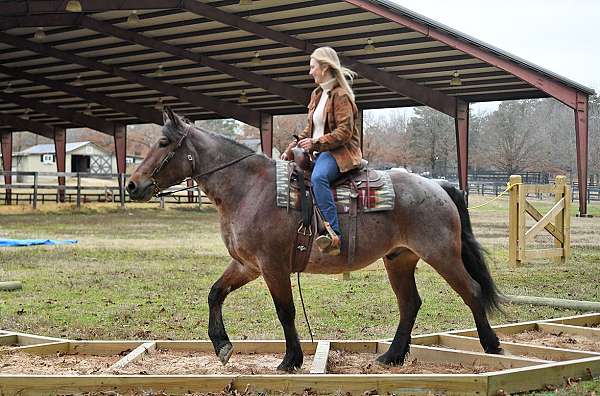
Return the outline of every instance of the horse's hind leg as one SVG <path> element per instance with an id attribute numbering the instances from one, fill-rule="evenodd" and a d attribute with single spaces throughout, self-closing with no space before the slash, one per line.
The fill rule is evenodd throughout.
<path id="1" fill-rule="evenodd" d="M 473 315 L 481 344 L 486 353 L 499 354 L 503 353 L 498 337 L 490 325 L 488 320 L 486 311 L 481 298 L 482 291 L 479 283 L 474 280 L 467 271 L 459 255 L 455 255 L 454 259 L 450 255 L 442 258 L 427 260 L 430 265 L 439 273 L 460 296 L 471 311 Z"/>
<path id="2" fill-rule="evenodd" d="M 222 306 L 225 299 L 229 293 L 256 279 L 260 275 L 256 272 L 251 270 L 233 258 L 229 265 L 225 270 L 221 277 L 213 284 L 208 297 L 209 311 L 209 324 L 208 333 L 214 347 L 216 353 L 223 365 L 227 363 L 233 351 L 233 347 L 226 332 L 223 322 L 222 315 Z"/>
<path id="3" fill-rule="evenodd" d="M 414 275 L 415 268 L 419 258 L 412 251 L 403 248 L 384 257 L 383 259 L 390 283 L 396 296 L 400 312 L 400 321 L 393 340 L 387 352 L 378 357 L 377 361 L 383 364 L 390 365 L 402 365 L 410 347 L 411 334 L 418 311 L 421 305 L 421 300 L 416 285 Z"/>

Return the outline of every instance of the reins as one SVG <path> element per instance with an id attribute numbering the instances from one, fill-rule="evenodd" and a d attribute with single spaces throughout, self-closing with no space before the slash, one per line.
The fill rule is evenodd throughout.
<path id="1" fill-rule="evenodd" d="M 151 175 L 151 179 L 154 186 L 155 191 L 154 195 L 157 197 L 161 197 L 171 195 L 178 192 L 189 190 L 196 187 L 192 186 L 166 192 L 160 192 L 160 188 L 155 178 L 158 174 L 171 160 L 175 155 L 176 151 L 181 147 L 184 141 L 189 135 L 192 126 L 188 125 L 184 134 L 179 139 L 173 149 L 163 157 L 159 164 L 153 171 Z M 199 174 L 193 174 L 190 178 L 192 179 L 208 175 L 228 167 L 247 158 L 256 154 L 254 151 L 243 156 Z M 192 173 L 195 168 L 194 163 L 194 159 L 192 155 L 188 153 L 187 159 L 192 162 Z"/>

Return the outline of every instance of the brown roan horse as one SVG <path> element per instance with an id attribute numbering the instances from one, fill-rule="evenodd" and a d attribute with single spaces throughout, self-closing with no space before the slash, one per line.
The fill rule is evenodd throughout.
<path id="1" fill-rule="evenodd" d="M 276 162 L 230 139 L 193 127 L 167 108 L 163 134 L 130 178 L 127 189 L 132 200 L 147 201 L 160 191 L 190 178 L 194 179 L 216 207 L 219 213 L 222 238 L 232 258 L 221 277 L 214 283 L 209 294 L 209 336 L 219 359 L 225 365 L 234 350 L 222 321 L 222 304 L 229 293 L 262 276 L 272 296 L 286 338 L 286 353 L 278 369 L 291 372 L 302 366 L 303 355 L 295 325 L 295 311 L 290 278 L 290 257 L 301 213 L 276 207 Z M 487 313 L 498 306 L 499 296 L 484 259 L 482 248 L 474 238 L 464 198 L 459 190 L 448 184 L 441 184 L 407 172 L 390 171 L 396 195 L 395 209 L 386 212 L 360 213 L 357 222 L 357 244 L 351 265 L 343 248 L 340 256 L 323 255 L 313 248 L 305 273 L 334 274 L 361 269 L 382 257 L 400 310 L 400 321 L 390 349 L 376 359 L 380 364 L 402 365 L 409 350 L 411 332 L 421 303 L 415 282 L 414 273 L 418 260 L 422 259 L 434 268 L 462 298 L 472 312 L 483 349 L 488 353 L 502 353 L 497 336 L 489 325 Z M 348 227 L 347 214 L 340 217 L 342 231 Z"/>

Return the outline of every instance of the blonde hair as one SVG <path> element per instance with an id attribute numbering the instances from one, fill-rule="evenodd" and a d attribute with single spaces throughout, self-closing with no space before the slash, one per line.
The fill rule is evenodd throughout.
<path id="1" fill-rule="evenodd" d="M 332 74 L 337 81 L 337 82 L 348 94 L 353 102 L 355 101 L 355 96 L 350 85 L 356 75 L 356 73 L 349 69 L 341 65 L 339 58 L 335 50 L 330 47 L 319 47 L 311 54 L 311 58 L 314 59 L 322 66 L 326 65 L 330 67 Z"/>

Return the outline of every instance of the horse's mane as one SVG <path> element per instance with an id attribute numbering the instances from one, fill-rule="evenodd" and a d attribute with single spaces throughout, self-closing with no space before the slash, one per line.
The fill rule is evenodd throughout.
<path id="1" fill-rule="evenodd" d="M 253 152 L 253 150 L 247 146 L 231 138 L 205 129 L 197 126 L 192 122 L 183 119 L 185 127 L 190 126 L 194 130 L 198 130 L 215 138 L 224 142 L 229 146 L 232 146 L 237 149 L 243 154 Z M 165 124 L 162 130 L 164 136 L 166 136 L 171 141 L 178 141 L 180 137 L 184 134 L 185 130 L 175 127 L 173 123 L 169 119 Z"/>

